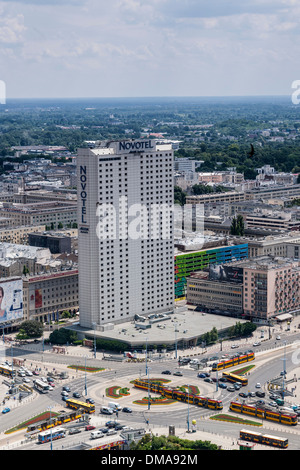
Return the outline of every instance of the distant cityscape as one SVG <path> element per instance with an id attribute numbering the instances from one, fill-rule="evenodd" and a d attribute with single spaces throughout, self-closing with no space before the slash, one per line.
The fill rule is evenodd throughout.
<path id="1" fill-rule="evenodd" d="M 130 120 L 123 106 L 118 113 L 108 115 L 100 126 L 92 125 L 91 130 L 96 135 L 119 130 L 119 142 L 149 142 L 151 151 L 120 152 L 107 140 L 85 139 L 79 151 L 64 145 L 13 145 L 1 159 L 2 171 L 0 178 L 0 275 L 3 280 L 22 278 L 24 299 L 23 318 L 2 323 L 5 332 L 16 331 L 21 320 L 57 321 L 65 311 L 79 313 L 79 325 L 100 332 L 115 325 L 155 313 L 170 314 L 180 300 L 208 312 L 261 322 L 267 322 L 278 315 L 293 314 L 299 310 L 299 293 L 291 289 L 285 292 L 285 300 L 270 304 L 268 299 L 285 265 L 293 282 L 299 282 L 300 211 L 300 167 L 294 161 L 294 171 L 282 171 L 269 164 L 253 168 L 254 178 L 246 177 L 240 164 L 227 168 L 213 157 L 215 169 L 207 158 L 209 147 L 223 145 L 236 155 L 244 135 L 220 134 L 220 122 L 203 124 L 190 123 L 188 119 L 158 121 L 146 129 L 142 120 L 139 130 L 130 128 Z M 175 234 L 172 246 L 161 242 L 156 249 L 148 240 L 137 258 L 137 246 L 141 246 L 140 240 L 132 244 L 135 255 L 131 254 L 127 243 L 99 242 L 96 233 L 96 204 L 115 201 L 114 196 L 129 196 L 132 187 L 131 203 L 161 203 L 202 206 L 204 215 L 204 231 L 201 244 L 197 233 L 179 238 Z M 271 120 L 262 127 L 260 122 L 253 122 L 253 129 L 249 129 L 245 138 L 259 152 L 266 146 L 289 145 L 300 140 L 298 121 Z M 234 288 L 237 292 L 232 294 L 234 279 L 211 279 L 209 268 L 216 265 L 235 268 L 244 272 L 255 259 L 256 266 L 252 275 L 268 279 L 264 291 L 249 289 L 242 274 Z M 89 204 L 93 199 L 93 206 L 84 208 L 88 222 L 82 223 L 80 211 L 83 187 Z M 80 186 L 80 169 L 84 164 L 89 169 L 90 175 L 84 186 Z M 80 132 L 81 124 L 55 127 L 60 131 Z M 87 275 L 96 257 L 102 262 L 102 278 L 98 277 L 99 266 L 95 264 L 95 273 Z M 233 231 L 233 222 L 239 215 L 243 221 L 242 233 Z M 89 300 L 99 290 L 99 300 L 89 307 Z M 195 106 L 183 101 L 182 106 L 195 112 Z M 172 115 L 174 105 L 166 105 L 166 111 Z M 6 113 L 19 114 L 13 105 Z M 158 273 L 161 268 L 164 284 L 160 284 Z M 258 104 L 256 109 L 265 111 L 265 104 Z M 171 164 L 161 151 L 171 155 Z M 105 253 L 115 253 L 112 262 Z M 88 239 L 91 244 L 90 253 L 86 253 Z M 142 266 L 143 274 L 137 274 L 137 266 Z M 224 104 L 224 120 L 228 110 Z M 270 277 L 270 271 L 280 274 Z"/>

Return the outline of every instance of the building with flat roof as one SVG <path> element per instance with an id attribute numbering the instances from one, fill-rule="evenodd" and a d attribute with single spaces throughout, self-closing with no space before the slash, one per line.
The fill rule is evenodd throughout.
<path id="1" fill-rule="evenodd" d="M 299 290 L 300 276 L 300 262 L 285 258 L 280 258 L 269 256 L 264 256 L 256 258 L 214 267 L 208 272 L 192 274 L 187 281 L 187 302 L 213 313 L 223 313 L 227 311 L 236 314 L 239 307 L 241 318 L 259 321 L 267 321 L 281 314 L 298 314 L 300 310 L 300 294 Z"/>
<path id="2" fill-rule="evenodd" d="M 14 227 L 24 225 L 44 225 L 56 229 L 60 226 L 65 227 L 69 225 L 77 224 L 77 204 L 75 200 L 74 202 L 68 201 L 62 202 L 58 201 L 56 202 L 49 202 L 26 204 L 4 204 L 0 209 L 0 215 L 9 220 L 9 226 Z"/>
<path id="3" fill-rule="evenodd" d="M 174 310 L 174 239 L 172 210 L 174 194 L 173 177 L 173 149 L 171 144 L 159 145 L 152 140 L 142 140 L 108 141 L 99 142 L 92 148 L 79 149 L 77 158 L 78 220 L 79 297 L 80 307 L 80 327 L 101 329 L 108 323 L 120 323 L 128 321 L 136 315 L 149 315 L 153 313 L 166 313 Z"/>
<path id="4" fill-rule="evenodd" d="M 60 272 L 35 276 L 28 276 L 23 278 L 23 293 L 24 315 L 24 320 L 36 320 L 44 322 L 54 321 L 59 319 L 62 312 L 66 310 L 72 312 L 78 309 L 78 270 L 68 270 Z"/>

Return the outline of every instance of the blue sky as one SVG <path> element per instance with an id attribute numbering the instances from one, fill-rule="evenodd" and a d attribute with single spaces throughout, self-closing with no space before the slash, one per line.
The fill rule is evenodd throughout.
<path id="1" fill-rule="evenodd" d="M 6 81 L 7 97 L 132 97 L 145 96 L 221 96 L 244 95 L 290 95 L 292 81 L 300 79 L 299 55 L 300 35 L 300 0 L 62 0 L 0 0 L 0 80 Z"/>

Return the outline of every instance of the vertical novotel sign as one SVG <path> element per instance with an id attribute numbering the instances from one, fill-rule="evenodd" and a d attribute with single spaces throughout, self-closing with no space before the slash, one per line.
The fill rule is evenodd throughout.
<path id="1" fill-rule="evenodd" d="M 79 177 L 80 185 L 80 197 L 81 203 L 80 222 L 82 224 L 87 224 L 87 172 L 87 167 L 85 166 L 80 166 L 80 173 Z"/>

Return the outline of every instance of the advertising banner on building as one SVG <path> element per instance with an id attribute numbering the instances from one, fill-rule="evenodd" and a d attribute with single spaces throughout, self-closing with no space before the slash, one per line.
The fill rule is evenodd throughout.
<path id="1" fill-rule="evenodd" d="M 43 304 L 43 302 L 42 289 L 35 289 L 35 309 L 42 308 Z"/>
<path id="2" fill-rule="evenodd" d="M 221 265 L 210 265 L 209 272 L 209 280 L 213 280 L 236 283 L 240 284 L 243 283 L 243 268 L 239 268 L 231 266 Z"/>
<path id="3" fill-rule="evenodd" d="M 23 318 L 23 283 L 21 278 L 16 280 L 6 281 L 0 281 L 0 323 L 7 322 Z"/>

